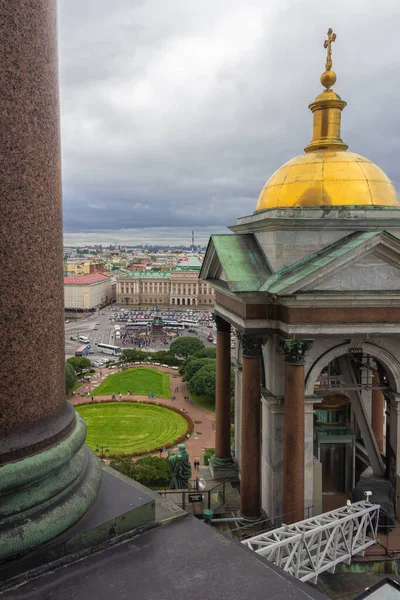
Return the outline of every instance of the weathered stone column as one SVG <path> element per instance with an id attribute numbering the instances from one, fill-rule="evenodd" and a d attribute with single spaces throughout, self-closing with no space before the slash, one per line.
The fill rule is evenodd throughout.
<path id="1" fill-rule="evenodd" d="M 372 399 L 371 422 L 372 428 L 378 448 L 381 453 L 383 452 L 384 438 L 384 434 L 383 430 L 384 426 L 384 411 L 385 401 L 383 392 L 380 390 L 372 390 Z M 379 374 L 377 371 L 373 371 L 373 375 L 372 382 L 373 386 L 380 386 L 380 381 Z"/>
<path id="2" fill-rule="evenodd" d="M 305 408 L 304 361 L 305 353 L 313 343 L 309 340 L 294 340 L 282 339 L 281 343 L 285 356 L 284 422 L 283 474 L 283 508 L 284 522 L 289 523 L 304 519 L 304 453 Z"/>
<path id="3" fill-rule="evenodd" d="M 241 335 L 242 349 L 242 404 L 241 427 L 241 482 L 240 491 L 241 495 L 240 512 L 246 519 L 255 520 L 261 517 L 261 399 L 260 386 L 261 354 L 262 346 L 265 341 L 261 338 L 248 335 Z"/>
<path id="4" fill-rule="evenodd" d="M 231 456 L 230 431 L 231 426 L 230 415 L 230 403 L 231 391 L 230 387 L 231 371 L 230 342 L 230 324 L 219 316 L 215 316 L 215 320 L 217 328 L 216 369 L 216 444 L 215 455 L 209 460 L 209 466 L 213 477 L 218 479 L 231 477 L 236 475 L 236 470 Z"/>
<path id="5" fill-rule="evenodd" d="M 5 560 L 34 548 L 52 538 L 75 522 L 88 508 L 96 495 L 100 480 L 100 464 L 84 446 L 85 426 L 65 397 L 63 271 L 59 113 L 56 0 L 8 0 L 0 7 L 0 91 L 1 99 L 0 122 L 0 201 L 1 205 L 0 236 L 1 287 L 0 292 L 1 345 L 0 378 L 0 497 L 0 560 Z"/>

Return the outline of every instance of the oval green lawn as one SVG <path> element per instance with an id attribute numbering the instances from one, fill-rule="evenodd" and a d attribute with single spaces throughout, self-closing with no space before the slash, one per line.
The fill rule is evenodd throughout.
<path id="1" fill-rule="evenodd" d="M 105 403 L 75 406 L 76 411 L 84 418 L 87 426 L 87 434 L 86 443 L 94 450 L 100 445 L 109 447 L 109 454 L 119 454 L 148 451 L 160 446 L 173 442 L 187 431 L 188 423 L 182 415 L 165 407 L 137 402 L 109 402 Z"/>
<path id="2" fill-rule="evenodd" d="M 128 390 L 132 390 L 134 395 L 143 395 L 147 396 L 150 393 L 154 393 L 157 398 L 171 398 L 170 383 L 170 376 L 163 372 L 150 368 L 132 368 L 119 372 L 110 374 L 91 394 L 95 396 L 109 396 L 120 393 L 123 395 L 128 395 Z"/>

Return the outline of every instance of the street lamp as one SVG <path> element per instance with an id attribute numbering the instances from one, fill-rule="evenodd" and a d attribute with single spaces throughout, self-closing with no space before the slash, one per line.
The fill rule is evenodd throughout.
<path id="1" fill-rule="evenodd" d="M 108 453 L 109 451 L 109 449 L 107 445 L 96 445 L 96 449 L 95 452 L 98 453 L 100 452 L 100 448 L 101 450 L 100 458 L 102 458 L 105 456 L 104 452 Z"/>

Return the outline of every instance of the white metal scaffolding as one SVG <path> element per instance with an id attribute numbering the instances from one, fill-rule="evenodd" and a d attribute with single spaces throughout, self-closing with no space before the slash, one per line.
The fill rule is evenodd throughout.
<path id="1" fill-rule="evenodd" d="M 366 501 L 361 501 L 290 525 L 285 525 L 243 541 L 245 545 L 295 577 L 303 581 L 312 580 L 316 582 L 319 574 L 327 570 L 334 572 L 336 565 L 342 562 L 350 564 L 352 556 L 358 554 L 363 554 L 366 548 L 376 543 L 377 539 L 377 530 L 380 506 Z"/>

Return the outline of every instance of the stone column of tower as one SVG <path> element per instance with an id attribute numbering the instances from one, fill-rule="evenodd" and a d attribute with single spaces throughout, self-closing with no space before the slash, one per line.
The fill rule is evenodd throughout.
<path id="1" fill-rule="evenodd" d="M 0 500 L 0 561 L 23 553 L 49 540 L 73 524 L 88 508 L 96 496 L 100 481 L 100 462 L 84 447 L 85 425 L 65 398 L 63 271 L 57 35 L 56 0 L 8 0 L 0 10 L 0 93 L 1 97 L 0 126 L 0 173 L 1 189 L 0 252 L 1 274 L 0 307 L 1 328 L 0 397 Z"/>
<path id="2" fill-rule="evenodd" d="M 261 517 L 261 399 L 260 394 L 261 376 L 261 350 L 264 340 L 248 335 L 243 335 L 241 339 L 242 347 L 242 403 L 241 426 L 241 462 L 240 513 L 249 520 L 255 520 Z"/>
<path id="3" fill-rule="evenodd" d="M 210 459 L 209 464 L 211 472 L 214 478 L 226 478 L 232 476 L 236 476 L 236 470 L 231 455 L 230 429 L 231 429 L 230 409 L 231 393 L 231 367 L 230 344 L 230 332 L 231 328 L 229 323 L 219 316 L 215 316 L 215 320 L 217 328 L 216 369 L 216 442 L 215 455 Z"/>
<path id="4" fill-rule="evenodd" d="M 304 448 L 305 406 L 304 361 L 305 351 L 310 348 L 311 344 L 310 340 L 292 340 L 282 339 L 282 345 L 285 355 L 284 419 L 283 476 L 283 519 L 286 524 L 304 519 Z"/>
<path id="5" fill-rule="evenodd" d="M 384 448 L 384 413 L 385 401 L 383 393 L 381 390 L 373 390 L 372 393 L 371 422 L 372 428 L 379 451 L 382 453 Z M 378 372 L 374 370 L 373 375 L 372 384 L 375 386 L 379 386 L 380 380 Z"/>

